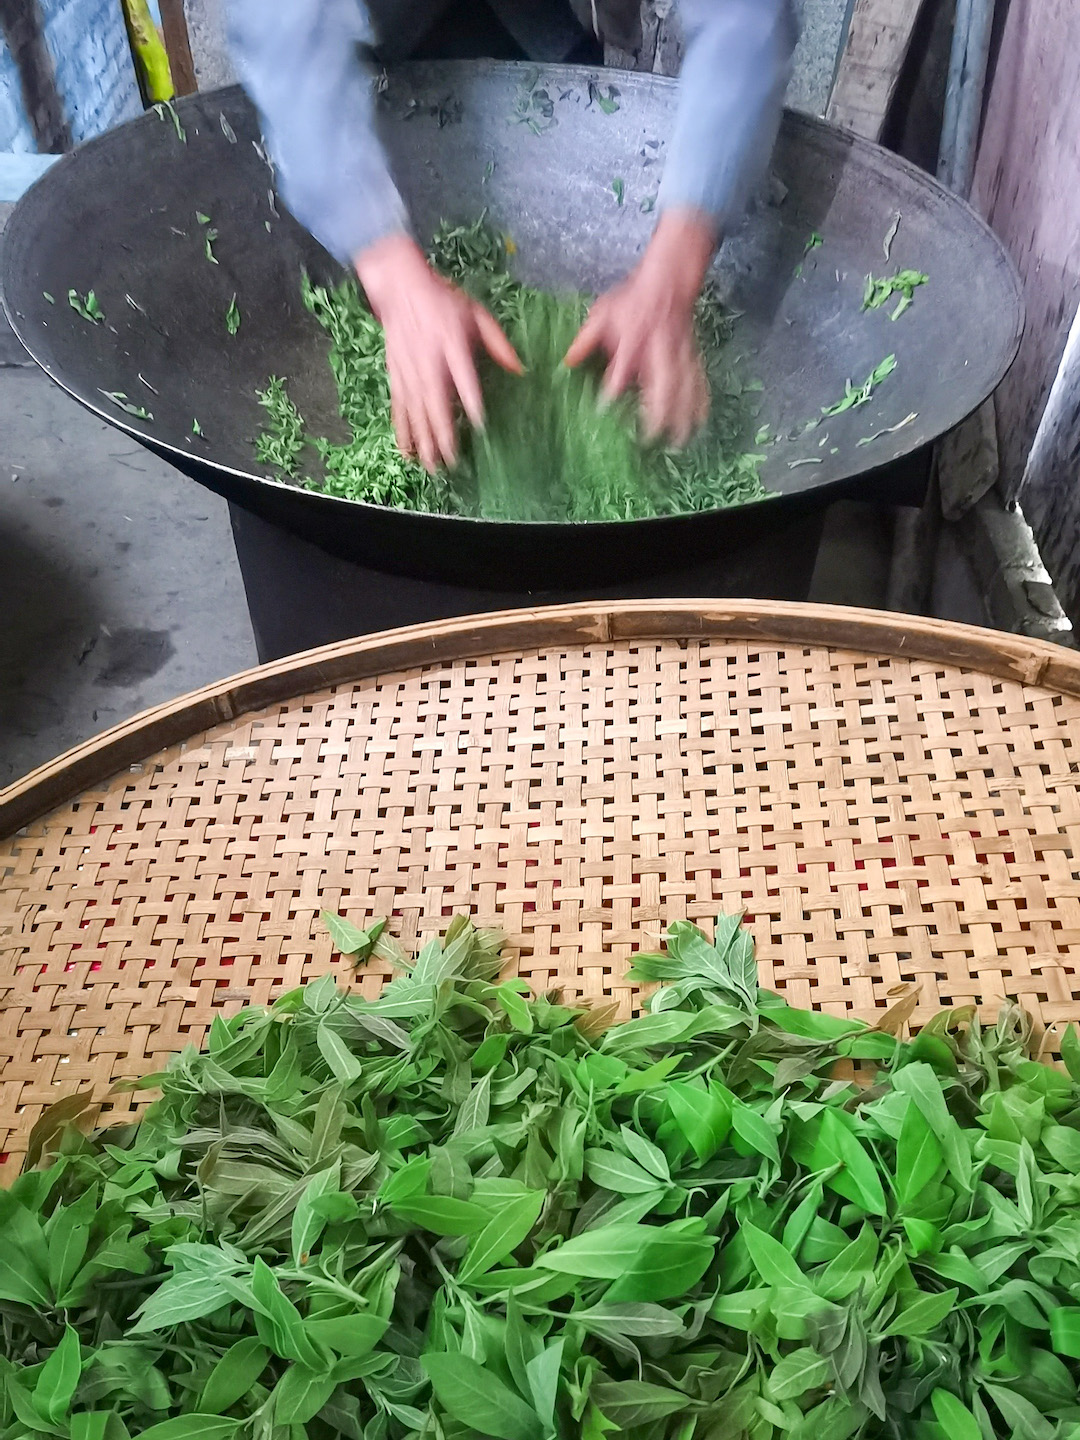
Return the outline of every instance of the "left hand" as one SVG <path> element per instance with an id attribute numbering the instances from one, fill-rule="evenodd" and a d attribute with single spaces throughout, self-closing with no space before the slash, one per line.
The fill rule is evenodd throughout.
<path id="1" fill-rule="evenodd" d="M 695 211 L 678 211 L 664 214 L 641 262 L 626 281 L 597 300 L 564 362 L 572 368 L 599 351 L 610 359 L 603 387 L 604 398 L 613 400 L 635 385 L 640 395 L 646 439 L 654 440 L 666 435 L 677 446 L 684 446 L 708 418 L 709 389 L 694 327 L 694 310 L 717 241 L 710 220 Z"/>

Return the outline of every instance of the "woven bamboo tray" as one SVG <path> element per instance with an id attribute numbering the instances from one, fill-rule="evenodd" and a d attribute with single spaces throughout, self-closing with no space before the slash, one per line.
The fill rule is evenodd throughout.
<path id="1" fill-rule="evenodd" d="M 533 984 L 634 1005 L 622 975 L 634 950 L 655 947 L 668 921 L 746 909 L 765 983 L 799 1004 L 875 1019 L 908 987 L 920 988 L 913 1026 L 941 1007 L 977 1003 L 991 1014 L 1003 995 L 1016 996 L 1045 1025 L 1048 1054 L 1063 1022 L 1080 1017 L 1080 880 L 1080 657 L 1057 647 L 966 627 L 852 610 L 754 602 L 638 602 L 499 615 L 407 630 L 327 648 L 252 672 L 149 713 L 63 757 L 0 795 L 0 932 L 0 1178 L 12 1178 L 44 1105 L 160 1066 L 172 1051 L 202 1040 L 214 1014 L 266 1001 L 328 969 L 373 994 L 384 978 L 377 968 L 354 978 L 317 922 L 323 907 L 358 920 L 387 914 L 406 944 L 464 910 L 509 932 L 511 964 Z M 134 1102 L 121 1095 L 107 1103 L 117 1119 Z"/>

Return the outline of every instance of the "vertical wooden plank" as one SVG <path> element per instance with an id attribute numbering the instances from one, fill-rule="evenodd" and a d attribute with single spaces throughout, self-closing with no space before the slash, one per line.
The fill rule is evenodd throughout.
<path id="1" fill-rule="evenodd" d="M 825 118 L 868 139 L 879 141 L 924 0 L 854 0 L 851 22 Z"/>
<path id="2" fill-rule="evenodd" d="M 1028 323 L 1019 358 L 998 392 L 1003 481 L 1009 495 L 1016 494 L 1080 297 L 1080 90 L 1077 84 L 1077 57 L 1080 53 L 1080 6 L 1073 0 L 1012 0 L 990 89 L 972 199 L 1005 243 L 1023 278 Z M 1073 479 L 1071 489 L 1078 495 L 1073 532 L 1080 523 L 1080 492 Z"/>
<path id="3" fill-rule="evenodd" d="M 163 34 L 176 93 L 181 96 L 192 94 L 198 90 L 195 68 L 189 38 L 183 0 L 159 0 Z"/>
<path id="4" fill-rule="evenodd" d="M 1038 538 L 1041 553 L 1062 604 L 1075 623 L 1080 616 L 1080 547 L 1077 542 L 1080 525 L 1080 369 L 1080 312 L 1078 308 L 1026 467 L 1021 495 L 1025 514 Z"/>

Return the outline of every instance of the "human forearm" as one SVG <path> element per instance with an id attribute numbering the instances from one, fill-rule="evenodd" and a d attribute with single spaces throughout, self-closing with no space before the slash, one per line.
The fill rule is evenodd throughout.
<path id="1" fill-rule="evenodd" d="M 387 236 L 407 230 L 405 210 L 390 173 L 376 133 L 371 79 L 359 56 L 360 47 L 371 43 L 372 33 L 366 6 L 355 0 L 227 0 L 230 40 L 241 79 L 260 111 L 278 171 L 282 197 L 294 214 L 339 259 L 346 262 Z"/>
<path id="2" fill-rule="evenodd" d="M 764 171 L 774 145 L 791 68 L 796 29 L 789 0 L 682 0 L 681 11 L 687 42 L 678 113 L 660 197 L 661 211 L 697 211 L 711 218 L 720 238 L 740 221 L 751 190 Z"/>
<path id="3" fill-rule="evenodd" d="M 719 238 L 716 223 L 712 216 L 700 210 L 680 206 L 667 209 L 661 214 L 652 238 L 634 274 L 647 281 L 650 289 L 662 289 L 668 303 L 691 312 L 702 290 Z"/>

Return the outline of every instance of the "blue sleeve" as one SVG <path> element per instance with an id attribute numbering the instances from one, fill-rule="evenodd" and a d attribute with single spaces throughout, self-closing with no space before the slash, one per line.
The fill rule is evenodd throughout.
<path id="1" fill-rule="evenodd" d="M 362 47 L 371 44 L 373 34 L 367 6 L 359 0 L 230 0 L 227 7 L 230 40 L 239 76 L 261 114 L 265 133 L 277 167 L 281 197 L 295 216 L 344 264 L 387 235 L 408 229 L 405 209 L 375 131 L 373 78 L 362 57 Z"/>
<path id="2" fill-rule="evenodd" d="M 678 113 L 660 196 L 661 208 L 691 207 L 714 217 L 722 236 L 740 222 L 752 189 L 764 173 L 777 138 L 784 97 L 790 79 L 797 29 L 789 0 L 682 0 L 680 9 L 686 42 Z"/>

